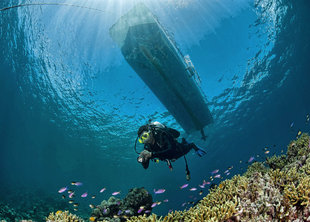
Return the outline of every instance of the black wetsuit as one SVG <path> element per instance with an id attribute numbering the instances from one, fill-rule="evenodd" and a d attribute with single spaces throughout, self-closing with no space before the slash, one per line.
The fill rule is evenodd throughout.
<path id="1" fill-rule="evenodd" d="M 166 127 L 164 128 L 155 127 L 157 128 L 152 129 L 152 133 L 155 139 L 155 141 L 154 145 L 149 144 L 145 144 L 144 149 L 149 151 L 152 152 L 152 159 L 157 158 L 161 160 L 175 160 L 183 156 L 189 152 L 193 147 L 191 143 L 187 143 L 185 139 L 183 138 L 181 143 L 178 142 L 177 139 L 180 135 L 180 132 L 174 129 Z"/>

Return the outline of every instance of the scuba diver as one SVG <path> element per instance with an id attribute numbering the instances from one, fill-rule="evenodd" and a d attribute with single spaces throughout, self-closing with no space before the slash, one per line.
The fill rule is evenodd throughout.
<path id="1" fill-rule="evenodd" d="M 146 169 L 148 168 L 150 159 L 156 162 L 162 161 L 166 161 L 169 168 L 171 170 L 173 169 L 171 163 L 183 156 L 185 160 L 186 166 L 186 179 L 190 181 L 190 173 L 185 155 L 192 149 L 194 149 L 197 155 L 202 156 L 207 153 L 193 143 L 188 143 L 183 137 L 181 143 L 176 140 L 180 136 L 180 132 L 174 129 L 166 127 L 166 126 L 158 122 L 153 122 L 149 121 L 149 123 L 140 127 L 138 131 L 138 135 L 135 144 L 135 150 L 138 155 L 137 161 Z M 136 150 L 136 146 L 137 140 L 144 145 L 144 149 L 140 154 Z"/>

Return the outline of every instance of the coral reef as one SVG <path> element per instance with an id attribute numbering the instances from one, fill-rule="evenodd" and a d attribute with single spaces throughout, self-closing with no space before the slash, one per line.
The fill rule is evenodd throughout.
<path id="1" fill-rule="evenodd" d="M 57 221 L 68 222 L 80 222 L 84 221 L 84 220 L 73 214 L 69 213 L 69 211 L 60 211 L 60 210 L 55 213 L 50 213 L 48 217 L 47 216 L 46 221 L 51 222 Z"/>
<path id="2" fill-rule="evenodd" d="M 256 162 L 249 166 L 247 172 L 243 175 L 235 175 L 232 179 L 223 181 L 218 185 L 210 189 L 210 193 L 202 199 L 199 203 L 187 210 L 170 212 L 168 215 L 160 217 L 154 214 L 145 214 L 145 211 L 140 213 L 144 215 L 137 215 L 137 211 L 141 205 L 145 206 L 147 210 L 152 202 L 151 196 L 145 190 L 133 189 L 131 191 L 124 200 L 112 199 L 105 201 L 93 211 L 92 220 L 97 221 L 105 220 L 112 221 L 120 221 L 126 219 L 131 222 L 172 221 L 226 221 L 230 222 L 235 221 L 310 221 L 310 140 L 308 134 L 302 134 L 298 139 L 289 143 L 286 155 L 276 156 L 269 158 L 264 162 Z M 115 214 L 117 209 L 125 209 L 131 209 L 132 213 L 125 217 Z M 110 210 L 107 217 L 103 216 L 102 212 L 105 208 Z M 114 203 L 120 202 L 117 208 Z M 114 218 L 110 217 L 114 214 Z"/>
<path id="3" fill-rule="evenodd" d="M 224 181 L 218 186 L 211 189 L 209 194 L 205 197 L 195 206 L 186 211 L 177 211 L 169 213 L 167 216 L 158 218 L 156 215 L 146 216 L 147 215 L 131 217 L 128 221 L 227 221 L 310 221 L 310 143 L 308 134 L 302 134 L 299 139 L 290 143 L 287 151 L 287 155 L 275 156 L 267 159 L 265 163 L 256 162 L 251 165 L 243 176 L 237 175 L 231 179 Z"/>
<path id="4" fill-rule="evenodd" d="M 145 214 L 150 214 L 151 210 L 152 200 L 152 196 L 143 188 L 132 188 L 128 193 L 126 197 L 122 200 L 114 197 L 110 197 L 108 201 L 105 200 L 93 210 L 91 217 L 95 220 L 116 221 L 124 221 L 129 217 L 137 215 L 147 213 Z"/>

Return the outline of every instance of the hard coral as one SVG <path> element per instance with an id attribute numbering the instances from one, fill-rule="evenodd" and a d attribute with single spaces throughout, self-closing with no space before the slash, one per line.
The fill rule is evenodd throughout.
<path id="1" fill-rule="evenodd" d="M 73 214 L 69 213 L 69 211 L 58 211 L 55 213 L 50 213 L 48 217 L 46 219 L 47 222 L 81 222 L 84 220 Z"/>

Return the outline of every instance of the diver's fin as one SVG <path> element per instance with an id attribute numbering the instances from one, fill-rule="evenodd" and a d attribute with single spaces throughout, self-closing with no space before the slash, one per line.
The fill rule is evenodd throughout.
<path id="1" fill-rule="evenodd" d="M 199 149 L 195 151 L 197 155 L 201 157 L 207 153 L 203 150 L 201 149 Z"/>
<path id="2" fill-rule="evenodd" d="M 192 144 L 193 148 L 198 156 L 202 157 L 202 156 L 206 154 L 206 152 L 202 149 L 198 147 L 198 146 L 193 143 Z"/>

